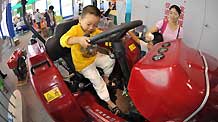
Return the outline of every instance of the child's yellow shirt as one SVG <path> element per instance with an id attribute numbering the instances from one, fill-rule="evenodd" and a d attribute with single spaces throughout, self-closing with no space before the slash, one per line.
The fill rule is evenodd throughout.
<path id="1" fill-rule="evenodd" d="M 60 42 L 61 46 L 64 47 L 71 48 L 71 52 L 72 58 L 76 71 L 80 71 L 79 72 L 86 67 L 91 64 L 95 61 L 96 56 L 95 56 L 88 58 L 83 57 L 81 51 L 80 52 L 81 45 L 79 44 L 75 44 L 71 45 L 67 44 L 67 40 L 71 37 L 80 37 L 85 35 L 84 31 L 82 29 L 80 24 L 79 24 L 72 26 L 70 30 L 61 37 Z M 102 32 L 101 30 L 97 29 L 92 33 L 91 32 L 90 37 L 92 37 Z"/>

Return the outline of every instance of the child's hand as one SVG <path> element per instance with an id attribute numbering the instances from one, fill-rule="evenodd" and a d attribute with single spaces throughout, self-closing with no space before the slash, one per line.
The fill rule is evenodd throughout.
<path id="1" fill-rule="evenodd" d="M 89 37 L 82 36 L 84 37 L 79 37 L 79 40 L 78 38 L 80 45 L 84 48 L 86 48 L 91 45 L 88 43 Z"/>
<path id="2" fill-rule="evenodd" d="M 152 41 L 154 39 L 154 35 L 152 33 L 148 32 L 147 34 L 146 32 L 145 39 L 145 40 L 150 41 Z"/>

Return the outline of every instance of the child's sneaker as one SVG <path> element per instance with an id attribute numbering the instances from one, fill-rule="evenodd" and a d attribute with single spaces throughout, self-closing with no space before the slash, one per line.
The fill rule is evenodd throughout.
<path id="1" fill-rule="evenodd" d="M 111 108 L 109 107 L 110 110 L 113 114 L 118 115 L 121 113 L 120 109 L 116 106 L 113 108 Z"/>

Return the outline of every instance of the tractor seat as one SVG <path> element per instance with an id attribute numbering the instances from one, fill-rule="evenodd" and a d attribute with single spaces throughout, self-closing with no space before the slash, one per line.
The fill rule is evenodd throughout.
<path id="1" fill-rule="evenodd" d="M 55 29 L 54 34 L 53 36 L 52 36 L 47 40 L 45 45 L 46 51 L 48 55 L 52 61 L 56 61 L 57 59 L 62 58 L 66 63 L 69 68 L 69 73 L 71 73 L 75 72 L 74 63 L 73 65 L 71 54 L 71 49 L 69 48 L 63 48 L 60 44 L 60 40 L 61 36 L 67 32 L 72 26 L 78 24 L 79 20 L 78 19 L 75 19 L 71 20 L 58 24 Z"/>

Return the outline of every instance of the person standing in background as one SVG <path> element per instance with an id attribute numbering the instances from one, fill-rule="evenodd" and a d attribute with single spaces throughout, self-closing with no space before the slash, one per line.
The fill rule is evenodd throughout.
<path id="1" fill-rule="evenodd" d="M 41 25 L 40 24 L 42 17 L 40 11 L 39 13 L 39 9 L 36 9 L 35 17 L 35 21 L 37 25 L 39 30 L 41 29 Z"/>
<path id="2" fill-rule="evenodd" d="M 49 36 L 53 35 L 55 26 L 56 26 L 55 13 L 53 10 L 54 10 L 54 6 L 50 5 L 52 6 L 49 6 L 49 10 L 46 11 L 44 15 L 45 19 L 47 23 L 47 26 L 49 30 Z"/>
<path id="3" fill-rule="evenodd" d="M 104 12 L 104 1 L 101 1 L 100 6 L 100 10 L 103 10 Z"/>

